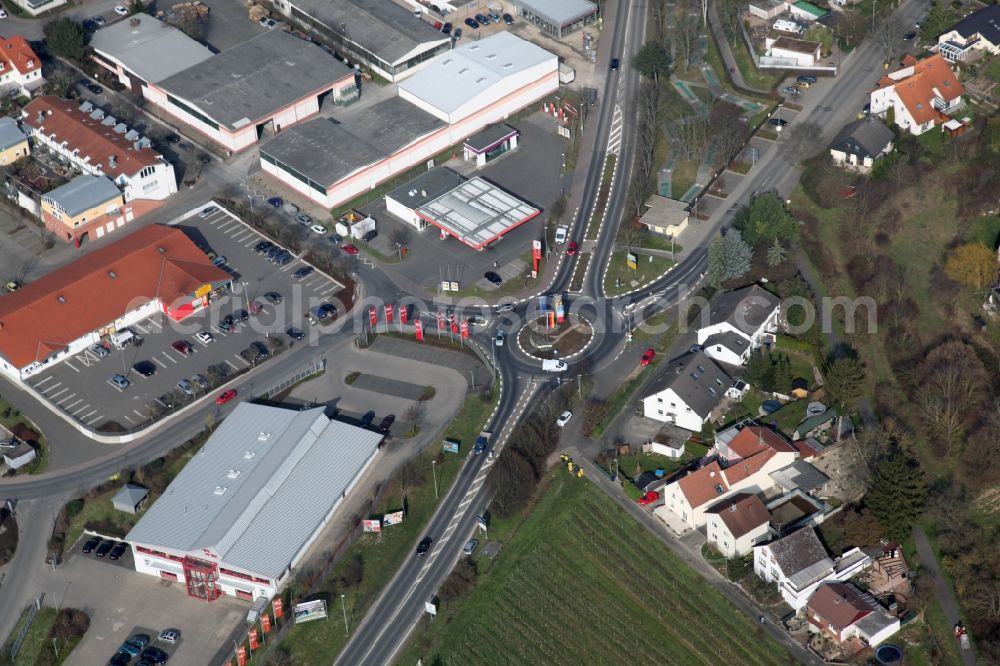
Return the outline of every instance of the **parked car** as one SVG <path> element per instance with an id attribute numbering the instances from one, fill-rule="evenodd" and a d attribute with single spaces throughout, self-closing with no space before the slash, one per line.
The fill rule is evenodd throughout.
<path id="1" fill-rule="evenodd" d="M 349 244 L 342 246 L 342 250 L 348 254 L 353 256 L 358 254 L 359 252 L 358 248 L 351 244 Z"/>
<path id="2" fill-rule="evenodd" d="M 260 241 L 254 246 L 253 251 L 256 253 L 264 253 L 273 248 L 274 244 L 269 241 Z"/>
<path id="3" fill-rule="evenodd" d="M 450 34 L 452 30 L 453 26 L 453 24 L 449 22 L 446 22 L 441 29 L 441 32 L 445 34 Z"/>
<path id="4" fill-rule="evenodd" d="M 568 226 L 558 226 L 555 231 L 554 241 L 556 245 L 560 245 L 566 242 L 568 235 Z"/>
<path id="5" fill-rule="evenodd" d="M 560 428 L 565 426 L 572 417 L 572 412 L 568 410 L 562 413 L 557 419 L 556 424 Z"/>
<path id="6" fill-rule="evenodd" d="M 641 506 L 645 506 L 655 502 L 659 500 L 660 496 L 659 492 L 655 491 L 648 491 L 637 501 Z"/>
<path id="7" fill-rule="evenodd" d="M 467 556 L 471 556 L 475 551 L 478 545 L 479 541 L 476 539 L 470 539 L 463 548 L 463 554 Z"/>
<path id="8" fill-rule="evenodd" d="M 209 331 L 202 330 L 195 334 L 196 339 L 205 344 L 210 343 L 214 341 L 214 337 Z"/>
<path id="9" fill-rule="evenodd" d="M 338 311 L 337 307 L 329 302 L 324 302 L 319 305 L 320 310 L 328 316 L 335 317 Z"/>
<path id="10" fill-rule="evenodd" d="M 903 36 L 903 40 L 905 41 L 909 41 L 913 40 L 917 37 L 917 33 L 914 31 L 910 31 Z"/>
<path id="11" fill-rule="evenodd" d="M 103 93 L 103 88 L 95 83 L 88 82 L 86 86 L 87 89 L 94 94 L 99 95 Z"/>
<path id="12" fill-rule="evenodd" d="M 478 29 L 480 27 L 477 21 L 472 18 L 468 18 L 464 20 L 464 24 L 470 28 L 474 29 Z"/>
<path id="13" fill-rule="evenodd" d="M 295 216 L 295 219 L 304 226 L 311 226 L 313 222 L 312 218 L 307 214 L 303 213 L 299 213 L 299 214 Z"/>
<path id="14" fill-rule="evenodd" d="M 103 16 L 98 15 L 91 18 L 90 20 L 94 22 L 98 27 L 106 25 L 107 21 Z"/>
<path id="15" fill-rule="evenodd" d="M 94 357 L 100 359 L 104 358 L 110 355 L 110 351 L 102 345 L 98 344 L 95 344 L 88 348 Z"/>
<path id="16" fill-rule="evenodd" d="M 231 319 L 237 321 L 242 322 L 246 322 L 249 318 L 249 314 L 247 310 L 240 308 L 242 309 L 235 310 L 231 316 Z"/>
<path id="17" fill-rule="evenodd" d="M 815 85 L 818 81 L 817 77 L 810 75 L 801 75 L 796 78 L 797 83 L 806 83 L 811 85 Z"/>
<path id="18" fill-rule="evenodd" d="M 515 22 L 511 14 L 507 13 L 505 13 L 502 17 L 506 25 L 511 25 Z"/>
<path id="19" fill-rule="evenodd" d="M 199 214 L 200 218 L 204 219 L 216 212 L 219 209 L 215 206 L 209 206 L 201 210 Z"/>
<path id="20" fill-rule="evenodd" d="M 299 329 L 295 327 L 290 327 L 286 330 L 286 334 L 290 337 L 296 340 L 302 340 L 305 336 L 304 332 Z"/>
<path id="21" fill-rule="evenodd" d="M 655 350 L 651 348 L 647 348 L 643 354 L 640 363 L 641 366 L 648 366 L 652 361 L 655 357 Z"/>
<path id="22" fill-rule="evenodd" d="M 503 303 L 499 304 L 494 308 L 497 314 L 513 311 L 514 307 L 513 303 L 507 302 L 509 303 Z"/>
<path id="23" fill-rule="evenodd" d="M 330 242 L 336 245 L 342 245 L 344 240 L 342 236 L 338 234 L 332 234 L 326 239 Z"/>
<path id="24" fill-rule="evenodd" d="M 156 664 L 163 664 L 167 662 L 169 658 L 168 654 L 162 650 L 153 646 L 148 647 L 141 653 L 140 658 L 146 661 Z"/>
<path id="25" fill-rule="evenodd" d="M 196 385 L 201 389 L 206 391 L 210 388 L 210 384 L 207 378 L 200 374 L 196 374 L 191 377 L 192 383 Z"/>
<path id="26" fill-rule="evenodd" d="M 487 271 L 484 275 L 485 279 L 494 285 L 499 286 L 503 283 L 502 277 L 497 273 L 493 271 Z"/>
<path id="27" fill-rule="evenodd" d="M 186 379 L 181 379 L 176 383 L 176 388 L 186 395 L 190 397 L 194 397 L 194 392 L 193 387 L 190 381 Z"/>
<path id="28" fill-rule="evenodd" d="M 801 90 L 795 86 L 789 85 L 790 86 L 785 86 L 782 90 L 783 93 L 794 96 L 801 94 Z"/>
<path id="29" fill-rule="evenodd" d="M 488 14 L 489 18 L 491 19 L 493 23 L 499 23 L 502 19 L 501 15 L 495 11 L 490 11 Z"/>
<path id="30" fill-rule="evenodd" d="M 237 391 L 233 389 L 229 389 L 224 392 L 217 397 L 215 401 L 216 405 L 223 405 L 235 399 L 237 395 Z"/>
<path id="31" fill-rule="evenodd" d="M 303 266 L 295 271 L 292 277 L 296 279 L 302 279 L 306 277 L 311 274 L 315 270 L 310 266 Z"/>
<path id="32" fill-rule="evenodd" d="M 120 390 L 124 390 L 128 388 L 130 384 L 129 380 L 122 375 L 118 374 L 113 374 L 107 381 L 113 386 Z"/>
<path id="33" fill-rule="evenodd" d="M 262 17 L 258 22 L 260 26 L 269 29 L 274 29 L 277 25 L 277 21 L 269 17 Z"/>
<path id="34" fill-rule="evenodd" d="M 236 329 L 235 323 L 228 321 L 228 322 L 224 320 L 219 322 L 216 326 L 218 330 L 226 334 L 233 333 Z"/>
<path id="35" fill-rule="evenodd" d="M 284 204 L 284 200 L 280 197 L 271 197 L 266 200 L 268 204 L 275 208 L 281 208 Z"/>
<path id="36" fill-rule="evenodd" d="M 192 345 L 188 342 L 184 340 L 176 340 L 170 345 L 173 349 L 184 356 L 190 355 L 194 350 Z"/>
<path id="37" fill-rule="evenodd" d="M 140 375 L 147 378 L 153 376 L 156 372 L 156 365 L 150 361 L 147 360 L 143 361 L 139 361 L 133 365 L 133 369 Z"/>
<path id="38" fill-rule="evenodd" d="M 96 550 L 95 555 L 102 558 L 107 556 L 108 553 L 112 548 L 115 542 L 108 540 L 102 542 Z"/>
<path id="39" fill-rule="evenodd" d="M 375 417 L 375 412 L 370 410 L 364 414 L 360 420 L 360 427 L 366 428 L 370 426 Z"/>
<path id="40" fill-rule="evenodd" d="M 101 537 L 96 536 L 86 541 L 81 550 L 82 553 L 87 554 L 91 553 L 92 551 L 100 545 L 102 541 Z"/>
<path id="41" fill-rule="evenodd" d="M 572 241 L 568 244 L 566 252 L 567 256 L 573 256 L 577 254 L 578 248 L 578 244 L 576 241 Z"/>
<path id="42" fill-rule="evenodd" d="M 416 552 L 417 556 L 423 556 L 429 551 L 434 539 L 430 537 L 424 537 L 419 543 L 417 547 Z"/>
<path id="43" fill-rule="evenodd" d="M 264 296 L 267 301 L 272 304 L 276 305 L 282 303 L 283 300 L 281 294 L 271 291 L 273 292 L 267 292 Z"/>
<path id="44" fill-rule="evenodd" d="M 452 34 L 452 38 L 455 42 L 456 41 L 460 40 L 462 36 L 462 29 L 460 28 L 455 28 Z"/>
<path id="45" fill-rule="evenodd" d="M 379 432 L 383 434 L 389 434 L 392 425 L 394 422 L 395 416 L 391 414 L 385 416 L 380 423 L 378 427 Z"/>
<path id="46" fill-rule="evenodd" d="M 213 265 L 217 267 L 223 267 L 227 262 L 227 258 L 224 256 L 216 256 L 212 261 Z"/>
<path id="47" fill-rule="evenodd" d="M 117 652 L 109 661 L 107 666 L 125 666 L 130 663 L 133 655 L 123 652 Z"/>
<path id="48" fill-rule="evenodd" d="M 168 629 L 163 631 L 159 634 L 158 639 L 161 642 L 169 644 L 174 644 L 180 640 L 180 631 L 176 629 Z"/>
<path id="49" fill-rule="evenodd" d="M 271 355 L 270 351 L 267 346 L 263 343 L 259 341 L 254 341 L 250 343 L 250 347 L 254 349 L 258 353 L 258 358 L 262 359 L 267 358 Z"/>
<path id="50" fill-rule="evenodd" d="M 128 548 L 128 544 L 124 542 L 119 542 L 113 547 L 108 556 L 110 560 L 116 561 L 123 555 L 124 555 Z"/>
<path id="51" fill-rule="evenodd" d="M 327 229 L 324 225 L 315 224 L 310 227 L 310 230 L 319 235 L 324 235 L 327 233 Z"/>
<path id="52" fill-rule="evenodd" d="M 489 17 L 482 14 L 476 14 L 474 17 L 478 24 L 484 26 L 489 25 L 490 21 Z"/>
<path id="53" fill-rule="evenodd" d="M 768 120 L 770 124 L 780 128 L 786 126 L 789 122 L 780 118 L 772 118 Z"/>
<path id="54" fill-rule="evenodd" d="M 129 16 L 129 9 L 122 5 L 117 5 L 113 8 L 115 13 L 120 16 Z"/>

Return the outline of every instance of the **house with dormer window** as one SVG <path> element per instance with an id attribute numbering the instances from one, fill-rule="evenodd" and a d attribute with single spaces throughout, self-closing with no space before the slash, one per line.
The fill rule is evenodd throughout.
<path id="1" fill-rule="evenodd" d="M 893 122 L 901 129 L 915 135 L 919 135 L 952 120 L 952 115 L 962 108 L 964 89 L 949 64 L 939 52 L 919 62 L 911 56 L 905 56 L 900 69 L 881 78 L 876 89 L 870 93 L 870 111 L 872 115 L 884 118 L 892 111 Z"/>

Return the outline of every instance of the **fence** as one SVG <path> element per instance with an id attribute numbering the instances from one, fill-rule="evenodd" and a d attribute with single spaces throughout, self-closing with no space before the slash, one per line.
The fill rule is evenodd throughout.
<path id="1" fill-rule="evenodd" d="M 263 397 L 265 396 L 269 398 L 282 392 L 290 388 L 307 377 L 317 374 L 325 369 L 326 362 L 324 357 L 314 357 L 307 366 L 265 389 L 259 391 L 258 396 Z"/>
<path id="2" fill-rule="evenodd" d="M 27 634 L 41 606 L 41 597 L 35 599 L 33 603 L 28 609 L 28 615 L 27 619 L 21 628 L 17 636 L 14 640 L 11 646 L 9 655 L 12 662 L 14 661 Z"/>

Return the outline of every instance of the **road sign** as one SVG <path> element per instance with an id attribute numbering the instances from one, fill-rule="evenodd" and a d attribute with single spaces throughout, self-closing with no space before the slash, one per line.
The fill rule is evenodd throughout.
<path id="1" fill-rule="evenodd" d="M 461 324 L 461 334 L 463 338 L 469 338 L 469 325 L 468 321 L 463 321 Z"/>
<path id="2" fill-rule="evenodd" d="M 376 519 L 372 520 L 366 519 L 363 522 L 363 531 L 367 533 L 368 532 L 376 532 L 376 533 L 381 531 L 381 522 Z"/>
<path id="3" fill-rule="evenodd" d="M 458 441 L 446 439 L 443 444 L 442 449 L 443 451 L 458 454 L 460 449 L 460 444 Z"/>
<path id="4" fill-rule="evenodd" d="M 382 521 L 384 526 L 390 526 L 394 525 L 399 524 L 403 521 L 403 511 L 396 511 L 384 515 Z"/>
<path id="5" fill-rule="evenodd" d="M 432 615 L 436 615 L 436 605 L 432 602 L 425 602 L 425 611 Z"/>
<path id="6" fill-rule="evenodd" d="M 325 600 L 320 599 L 296 604 L 294 608 L 294 616 L 296 624 L 326 618 L 327 616 L 327 608 Z"/>
<path id="7" fill-rule="evenodd" d="M 377 312 L 375 307 L 370 307 L 369 312 L 369 319 L 371 327 L 374 328 L 377 323 Z"/>
<path id="8" fill-rule="evenodd" d="M 392 322 L 393 318 L 393 304 L 385 304 L 385 316 L 387 322 Z"/>
<path id="9" fill-rule="evenodd" d="M 275 618 L 279 618 L 283 616 L 283 601 L 279 598 L 275 598 L 273 601 L 273 610 Z"/>
<path id="10" fill-rule="evenodd" d="M 630 269 L 637 270 L 637 256 L 632 253 L 628 253 L 626 257 L 627 265 Z"/>
<path id="11" fill-rule="evenodd" d="M 416 318 L 414 323 L 415 329 L 415 337 L 417 341 L 423 341 L 423 330 L 422 321 L 420 318 Z"/>

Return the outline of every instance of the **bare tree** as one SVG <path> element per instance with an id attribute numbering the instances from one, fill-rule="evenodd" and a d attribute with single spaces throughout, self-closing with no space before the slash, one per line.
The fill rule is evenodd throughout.
<path id="1" fill-rule="evenodd" d="M 406 410 L 403 416 L 404 420 L 410 424 L 410 433 L 414 434 L 419 431 L 425 416 L 425 404 L 421 401 L 414 401 Z"/>
<path id="2" fill-rule="evenodd" d="M 853 47 L 858 45 L 864 38 L 867 32 L 870 21 L 868 17 L 855 10 L 851 10 L 838 13 L 834 26 L 834 31 L 836 36 L 839 40 L 843 40 L 848 47 Z"/>
<path id="3" fill-rule="evenodd" d="M 69 97 L 76 82 L 77 78 L 69 68 L 62 65 L 57 65 L 46 76 L 46 91 L 51 94 L 61 97 Z"/>
<path id="4" fill-rule="evenodd" d="M 400 246 L 405 246 L 411 241 L 411 234 L 409 229 L 400 225 L 395 225 L 389 233 L 389 240 L 394 244 Z"/>
<path id="5" fill-rule="evenodd" d="M 875 42 L 882 51 L 885 62 L 890 62 L 892 59 L 901 42 L 904 31 L 902 23 L 893 13 L 886 16 L 876 23 L 873 35 Z"/>
<path id="6" fill-rule="evenodd" d="M 671 31 L 672 42 L 677 50 L 678 69 L 687 70 L 700 33 L 699 23 L 696 16 L 685 12 Z"/>
<path id="7" fill-rule="evenodd" d="M 667 0 L 651 0 L 651 11 L 653 19 L 653 25 L 657 41 L 664 41 L 667 36 L 667 21 L 668 13 L 672 11 L 672 7 L 668 5 Z"/>
<path id="8" fill-rule="evenodd" d="M 707 122 L 708 126 L 707 133 L 709 140 L 716 148 L 720 164 L 727 164 L 733 157 L 746 140 L 748 132 L 748 126 L 741 118 L 741 110 L 733 105 L 725 102 L 716 101 L 713 105 L 709 114 Z"/>
<path id="9" fill-rule="evenodd" d="M 38 256 L 32 255 L 24 258 L 18 265 L 16 269 L 12 272 L 10 280 L 18 284 L 19 285 L 24 283 L 27 277 L 36 265 L 38 261 Z"/>
<path id="10" fill-rule="evenodd" d="M 730 39 L 734 39 L 738 33 L 744 5 L 740 0 L 717 0 L 715 6 L 724 31 Z"/>
<path id="11" fill-rule="evenodd" d="M 957 341 L 950 341 L 938 346 L 928 353 L 922 365 L 922 382 L 917 394 L 917 401 L 922 415 L 929 426 L 935 430 L 943 444 L 945 454 L 950 455 L 952 445 L 961 438 L 973 419 L 977 417 L 988 394 L 988 376 L 974 349 L 970 345 Z"/>
<path id="12" fill-rule="evenodd" d="M 801 162 L 819 153 L 824 147 L 822 140 L 822 128 L 818 123 L 807 121 L 792 125 L 789 129 L 785 130 L 785 139 L 782 145 L 782 150 L 788 157 L 796 162 Z"/>

